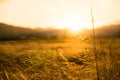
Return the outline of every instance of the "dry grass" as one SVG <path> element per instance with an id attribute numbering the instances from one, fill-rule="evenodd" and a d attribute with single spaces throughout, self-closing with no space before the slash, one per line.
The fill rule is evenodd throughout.
<path id="1" fill-rule="evenodd" d="M 38 40 L 25 40 L 21 41 L 6 41 L 0 42 L 0 80 L 97 80 L 95 65 L 94 54 L 92 47 L 91 43 L 88 39 L 87 41 L 71 40 L 44 41 Z M 112 76 L 111 80 L 119 80 L 120 70 L 119 72 L 120 68 L 118 66 L 120 65 L 120 61 L 119 59 L 120 55 L 119 51 L 119 47 L 118 42 L 119 44 L 119 39 L 115 39 L 116 42 L 115 45 L 111 44 L 110 46 L 107 40 L 101 40 L 97 41 L 99 42 L 97 47 L 98 49 L 99 71 L 99 75 L 101 78 L 101 80 L 110 80 L 111 74 Z"/>
<path id="2" fill-rule="evenodd" d="M 119 59 L 120 55 L 120 39 L 108 38 L 110 39 L 106 38 L 103 38 L 105 39 L 98 39 L 97 42 L 98 60 L 99 63 L 98 64 L 99 72 L 98 70 L 99 74 L 100 80 L 120 80 L 120 66 L 119 68 L 120 64 L 120 57 Z"/>

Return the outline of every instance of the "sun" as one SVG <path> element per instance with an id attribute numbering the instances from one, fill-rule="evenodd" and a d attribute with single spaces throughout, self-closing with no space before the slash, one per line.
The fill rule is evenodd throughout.
<path id="1" fill-rule="evenodd" d="M 66 18 L 68 19 L 64 19 L 64 24 L 63 25 L 71 31 L 69 32 L 76 33 L 82 30 L 84 25 L 83 26 L 83 22 L 79 19 L 75 18 Z"/>
<path id="2" fill-rule="evenodd" d="M 27 27 L 32 28 L 36 28 L 40 27 L 42 28 L 46 28 L 50 26 L 54 27 L 52 28 L 62 29 L 66 29 L 64 28 L 70 29 L 68 30 L 72 33 L 76 33 L 80 31 L 87 26 L 88 26 L 88 29 L 89 27 L 89 23 L 90 21 L 88 19 L 89 16 L 84 16 L 88 13 L 87 12 L 83 14 L 80 15 L 79 13 L 80 13 L 77 9 L 77 7 L 75 7 L 76 9 L 75 11 L 70 9 L 69 11 L 66 6 L 67 5 L 63 5 L 67 8 L 61 8 L 62 6 L 61 4 L 61 7 L 56 5 L 52 5 L 52 3 L 50 4 L 49 2 L 48 4 L 44 1 L 42 2 L 47 4 L 39 5 L 39 3 L 43 1 L 39 0 L 33 0 L 35 1 L 31 0 L 9 0 L 4 4 L 3 5 L 3 13 L 4 13 L 0 19 L 0 21 L 19 26 Z M 29 1 L 29 5 L 28 3 Z"/>

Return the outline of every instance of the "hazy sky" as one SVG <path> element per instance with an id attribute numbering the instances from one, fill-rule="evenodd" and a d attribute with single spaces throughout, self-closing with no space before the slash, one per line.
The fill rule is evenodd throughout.
<path id="1" fill-rule="evenodd" d="M 99 26 L 99 25 L 115 23 L 120 22 L 120 0 L 5 0 L 0 0 L 0 22 L 4 22 L 10 24 L 18 25 L 23 26 L 41 27 L 46 27 L 53 26 L 59 28 L 70 27 L 68 28 L 74 29 L 78 29 L 81 27 L 90 27 L 91 25 L 91 19 L 90 8 L 90 4 L 92 4 L 93 8 L 93 13 L 95 22 L 95 26 Z"/>

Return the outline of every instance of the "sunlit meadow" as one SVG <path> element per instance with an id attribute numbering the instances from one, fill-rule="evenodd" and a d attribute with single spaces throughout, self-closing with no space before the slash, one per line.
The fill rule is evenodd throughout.
<path id="1" fill-rule="evenodd" d="M 37 40 L 21 40 L 13 41 L 15 40 L 7 41 L 1 41 L 0 44 L 0 80 L 97 80 L 98 78 L 101 80 L 119 80 L 120 70 L 119 65 L 120 67 L 120 58 L 119 60 L 120 55 L 119 52 L 120 52 L 119 48 L 120 48 L 119 44 L 119 39 L 98 39 L 96 42 L 97 46 L 96 44 L 97 51 L 96 49 L 97 57 L 97 61 L 96 63 L 95 58 L 94 51 L 92 43 L 90 39 L 78 40 L 69 39 L 65 40 L 66 39 L 56 40 L 41 40 L 35 39 Z M 98 65 L 97 70 L 96 68 L 96 64 Z M 97 72 L 99 73 L 97 76 Z"/>

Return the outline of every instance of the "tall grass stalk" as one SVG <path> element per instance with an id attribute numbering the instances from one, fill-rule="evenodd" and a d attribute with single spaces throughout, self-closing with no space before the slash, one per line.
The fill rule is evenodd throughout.
<path id="1" fill-rule="evenodd" d="M 4 70 L 5 75 L 7 80 L 10 80 L 8 74 L 6 70 Z"/>
<path id="2" fill-rule="evenodd" d="M 96 51 L 96 43 L 95 32 L 94 19 L 92 7 L 92 5 L 90 5 L 91 16 L 92 22 L 92 38 L 93 44 L 94 54 L 96 65 L 96 69 L 97 79 L 100 80 L 99 75 L 98 60 L 98 57 Z"/>
<path id="3" fill-rule="evenodd" d="M 110 77 L 112 78 L 112 75 L 115 74 L 110 72 L 110 71 L 112 67 L 112 46 L 113 38 L 112 38 L 109 44 L 109 80 L 111 80 Z"/>

